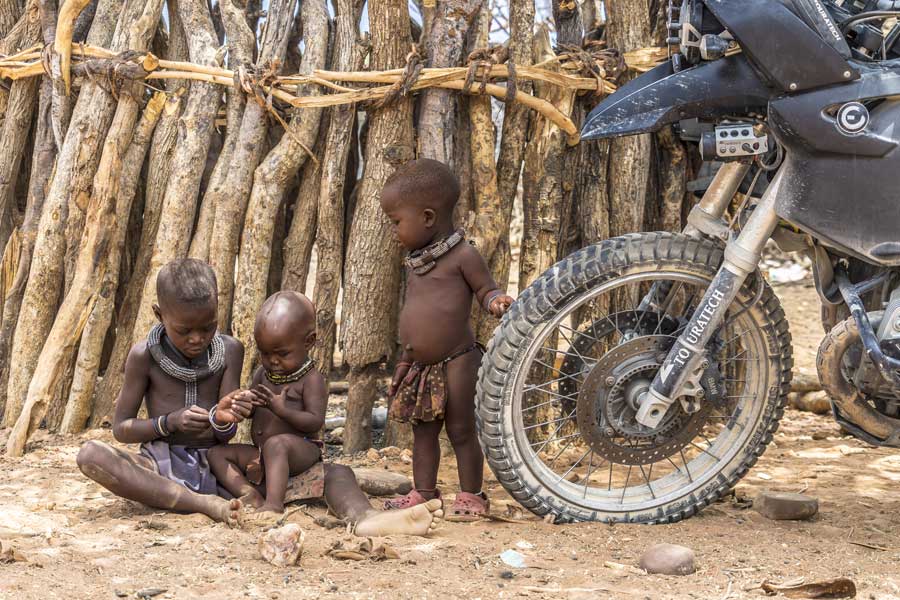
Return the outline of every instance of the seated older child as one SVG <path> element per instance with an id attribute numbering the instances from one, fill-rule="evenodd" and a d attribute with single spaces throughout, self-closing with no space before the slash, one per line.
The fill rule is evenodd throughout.
<path id="1" fill-rule="evenodd" d="M 223 498 L 227 493 L 219 487 L 207 461 L 207 449 L 232 437 L 236 431 L 233 421 L 239 416 L 249 415 L 252 407 L 248 393 L 238 390 L 244 349 L 236 339 L 217 333 L 217 283 L 212 269 L 201 261 L 185 259 L 169 263 L 160 270 L 157 280 L 158 305 L 152 307 L 160 322 L 151 331 L 146 340 L 133 346 L 126 360 L 124 383 L 116 403 L 113 430 L 117 442 L 141 444 L 139 454 L 124 451 L 98 441 L 90 441 L 83 446 L 77 457 L 78 466 L 85 475 L 117 495 L 156 508 L 189 513 L 198 512 L 231 525 L 236 523 L 240 502 Z M 137 418 L 141 402 L 145 402 L 149 418 Z"/>
<path id="2" fill-rule="evenodd" d="M 252 445 L 236 444 L 218 446 L 210 450 L 209 459 L 213 471 L 223 486 L 249 506 L 257 508 L 263 520 L 282 516 L 289 476 L 299 476 L 292 485 L 295 499 L 324 497 L 333 513 L 354 525 L 354 531 L 361 536 L 401 534 L 426 535 L 436 527 L 442 515 L 440 502 L 425 504 L 406 511 L 386 513 L 373 509 L 364 493 L 360 490 L 352 470 L 345 466 L 322 463 L 322 443 L 317 436 L 324 423 L 328 396 L 326 380 L 315 368 L 309 352 L 316 340 L 314 305 L 302 294 L 284 290 L 266 300 L 258 313 L 254 333 L 261 362 L 250 385 L 253 397 Z M 236 422 L 245 418 L 242 410 L 227 413 Z"/>

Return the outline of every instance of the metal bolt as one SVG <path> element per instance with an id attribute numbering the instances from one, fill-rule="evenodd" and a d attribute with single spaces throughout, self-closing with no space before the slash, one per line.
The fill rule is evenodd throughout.
<path id="1" fill-rule="evenodd" d="M 798 89 L 798 85 L 796 83 L 792 83 L 788 86 L 791 91 L 795 91 Z"/>
<path id="2" fill-rule="evenodd" d="M 615 430 L 611 427 L 608 427 L 604 428 L 604 435 L 607 437 L 614 437 L 615 435 Z"/>
<path id="3" fill-rule="evenodd" d="M 700 365 L 701 369 L 705 369 L 709 368 L 710 364 L 711 363 L 707 360 L 703 360 Z"/>
<path id="4" fill-rule="evenodd" d="M 843 73 L 843 76 L 846 78 L 850 78 L 852 74 L 852 72 L 848 70 Z"/>
<path id="5" fill-rule="evenodd" d="M 704 398 L 705 396 L 705 392 L 703 389 L 699 389 L 698 391 L 697 389 L 696 397 L 699 398 Z"/>
<path id="6" fill-rule="evenodd" d="M 899 330 L 900 330 L 900 317 L 898 317 L 894 324 L 894 329 Z"/>
<path id="7" fill-rule="evenodd" d="M 615 381 L 615 378 L 612 376 L 608 376 L 605 380 L 605 382 L 607 386 L 611 386 L 614 385 Z"/>

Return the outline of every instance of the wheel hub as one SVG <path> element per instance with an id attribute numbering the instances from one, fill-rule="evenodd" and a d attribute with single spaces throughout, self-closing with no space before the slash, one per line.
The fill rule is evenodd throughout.
<path id="1" fill-rule="evenodd" d="M 577 423 L 581 434 L 595 452 L 613 462 L 630 465 L 650 464 L 676 454 L 700 432 L 714 406 L 709 396 L 695 413 L 687 414 L 680 402 L 674 402 L 657 428 L 647 428 L 636 421 L 635 417 L 641 401 L 675 340 L 671 335 L 645 335 L 633 339 L 617 346 L 605 354 L 591 370 L 578 396 L 576 411 Z M 711 387 L 722 391 L 723 387 L 717 380 Z"/>

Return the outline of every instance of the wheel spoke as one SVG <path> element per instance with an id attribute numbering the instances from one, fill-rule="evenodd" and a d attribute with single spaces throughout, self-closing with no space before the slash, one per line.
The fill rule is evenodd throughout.
<path id="1" fill-rule="evenodd" d="M 650 492 L 653 499 L 656 499 L 655 493 L 653 491 L 652 486 L 650 482 L 650 475 L 652 475 L 652 469 L 653 465 L 652 462 L 649 468 L 650 472 L 649 476 L 644 470 L 643 465 L 638 465 L 640 469 L 642 475 Z"/>
<path id="2" fill-rule="evenodd" d="M 587 475 L 586 474 L 583 495 L 583 499 L 586 498 L 591 475 L 593 468 L 593 462 L 594 452 L 595 451 L 591 450 L 589 459 Z"/>

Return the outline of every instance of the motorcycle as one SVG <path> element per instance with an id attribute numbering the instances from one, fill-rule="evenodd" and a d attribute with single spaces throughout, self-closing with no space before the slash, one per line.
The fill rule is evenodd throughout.
<path id="1" fill-rule="evenodd" d="M 477 418 L 481 444 L 495 476 L 512 496 L 537 515 L 552 515 L 557 522 L 584 521 L 666 523 L 688 518 L 729 492 L 763 454 L 782 418 L 792 375 L 791 335 L 782 307 L 758 267 L 763 248 L 771 238 L 785 251 L 802 251 L 810 256 L 826 334 L 816 360 L 821 383 L 832 399 L 834 417 L 844 429 L 871 444 L 900 447 L 900 209 L 893 180 L 900 169 L 900 2 L 873 0 L 687 0 L 669 6 L 670 60 L 621 87 L 589 113 L 581 134 L 584 141 L 654 132 L 669 125 L 720 167 L 680 233 L 634 233 L 589 246 L 558 262 L 525 290 L 502 321 L 488 347 L 479 373 Z"/>

